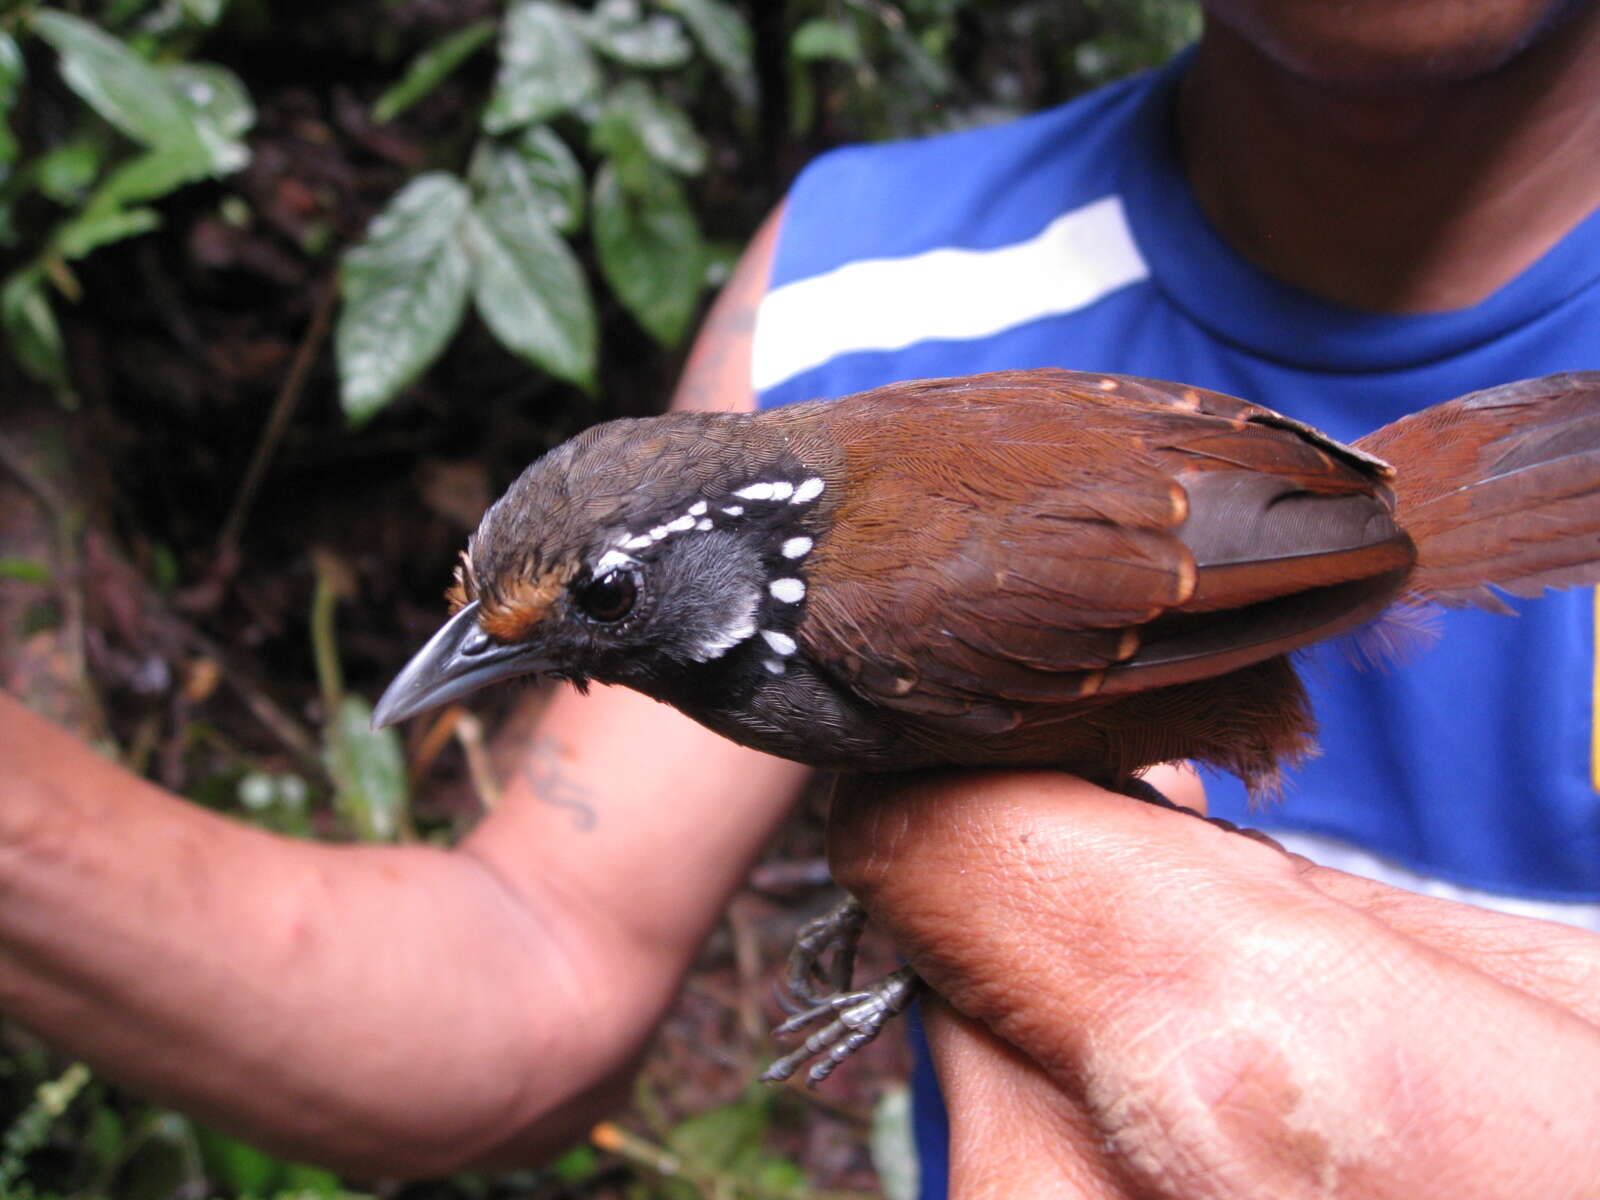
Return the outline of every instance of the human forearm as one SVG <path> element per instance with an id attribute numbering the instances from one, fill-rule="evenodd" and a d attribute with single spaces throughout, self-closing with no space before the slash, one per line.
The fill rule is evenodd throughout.
<path id="1" fill-rule="evenodd" d="M 576 1009 L 560 991 L 580 984 L 527 914 L 507 902 L 495 878 L 472 857 L 422 849 L 336 849 L 274 838 L 181 803 L 90 754 L 8 701 L 0 757 L 8 764 L 0 815 L 0 993 L 9 1014 L 124 1080 L 287 1150 L 349 1165 L 410 1172 L 469 1157 L 565 1100 L 562 1079 L 581 1078 L 584 1064 L 568 1062 L 578 1038 L 560 1047 L 542 1013 Z M 496 1066 L 506 1060 L 528 1064 L 526 1079 L 510 1079 Z"/>
<path id="2" fill-rule="evenodd" d="M 627 822 L 612 811 L 608 838 L 571 831 L 571 813 L 510 796 L 498 826 L 480 838 L 483 854 L 411 848 L 337 848 L 277 839 L 180 802 L 110 765 L 0 696 L 0 762 L 0 1000 L 10 1014 L 120 1079 L 287 1152 L 355 1168 L 403 1174 L 427 1173 L 483 1158 L 525 1158 L 570 1136 L 599 1110 L 593 1091 L 616 1079 L 649 1031 L 719 897 L 687 888 L 678 896 L 676 923 L 652 924 L 650 947 L 637 949 L 579 897 L 610 870 L 609 847 L 626 841 Z M 503 867 L 521 833 L 539 839 L 523 856 L 528 866 L 507 883 Z M 541 852 L 567 864 L 541 871 Z"/>

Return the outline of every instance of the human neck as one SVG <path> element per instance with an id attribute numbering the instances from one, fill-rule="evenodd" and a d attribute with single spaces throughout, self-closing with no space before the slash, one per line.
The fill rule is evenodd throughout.
<path id="1" fill-rule="evenodd" d="M 1600 6 L 1596 6 L 1495 72 L 1468 81 L 1357 89 L 1326 87 L 1290 74 L 1221 23 L 1211 22 L 1180 95 L 1179 116 L 1186 171 L 1202 210 L 1234 249 L 1274 275 L 1312 293 L 1359 309 L 1400 313 L 1447 311 L 1474 305 L 1520 274 L 1596 208 L 1600 190 L 1600 102 Z"/>

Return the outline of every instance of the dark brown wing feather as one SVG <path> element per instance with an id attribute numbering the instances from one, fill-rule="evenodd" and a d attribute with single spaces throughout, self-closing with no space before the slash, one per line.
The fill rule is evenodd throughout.
<path id="1" fill-rule="evenodd" d="M 1109 695 L 1187 682 L 1237 669 L 1346 628 L 1384 605 L 1402 581 L 1413 551 L 1390 517 L 1383 464 L 1254 405 L 1195 388 L 1057 371 L 1031 371 L 894 385 L 828 406 L 831 440 L 844 448 L 849 487 L 810 563 L 815 583 L 800 633 L 814 659 L 867 699 L 933 721 L 958 716 L 967 732 L 1013 729 L 1065 700 L 1101 705 Z"/>

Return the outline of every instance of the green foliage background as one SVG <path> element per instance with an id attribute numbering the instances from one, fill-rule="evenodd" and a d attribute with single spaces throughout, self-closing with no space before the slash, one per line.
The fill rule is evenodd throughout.
<path id="1" fill-rule="evenodd" d="M 365 698 L 407 647 L 400 616 L 358 627 L 362 645 L 393 649 L 341 654 L 334 623 L 340 599 L 360 594 L 366 610 L 398 614 L 432 602 L 448 550 L 420 552 L 413 579 L 383 560 L 353 582 L 291 532 L 279 538 L 246 523 L 252 487 L 236 490 L 254 430 L 289 364 L 265 351 L 253 376 L 247 351 L 284 342 L 281 325 L 317 327 L 321 287 L 335 331 L 305 371 L 307 401 L 285 413 L 277 470 L 289 492 L 306 470 L 354 471 L 441 445 L 478 458 L 498 485 L 536 452 L 590 421 L 661 407 L 703 304 L 797 169 L 822 148 L 1005 119 L 1162 60 L 1198 33 L 1198 13 L 1187 0 L 514 0 L 371 0 L 303 5 L 250 0 L 16 0 L 0 6 L 0 293 L 8 387 L 31 382 L 94 422 L 139 426 L 139 444 L 112 462 L 118 516 L 150 585 L 165 595 L 209 579 L 229 553 L 278 576 L 306 589 L 306 670 L 280 687 L 320 715 L 319 744 L 297 757 L 236 747 L 200 721 L 183 730 L 181 785 L 195 799 L 290 836 L 448 839 L 459 823 L 413 812 L 399 740 L 367 732 Z M 658 1142 L 601 1155 L 583 1146 L 545 1171 L 449 1180 L 406 1190 L 283 1162 L 125 1093 L 8 1026 L 0 1043 L 0 1196 L 496 1196 L 813 1196 L 795 1163 L 769 1148 L 769 1126 L 794 1116 L 767 1092 L 659 1129 Z M 164 328 L 128 314 L 129 294 L 172 274 L 201 281 L 169 303 Z M 50 566 L 6 558 L 2 577 L 49 586 Z M 199 384 L 183 372 L 217 338 L 225 348 Z M 248 287 L 229 254 L 235 237 L 257 257 Z M 215 551 L 217 509 L 235 503 Z M 304 130 L 335 129 L 337 143 L 322 146 Z M 325 167 L 315 181 L 295 174 L 305 160 Z"/>

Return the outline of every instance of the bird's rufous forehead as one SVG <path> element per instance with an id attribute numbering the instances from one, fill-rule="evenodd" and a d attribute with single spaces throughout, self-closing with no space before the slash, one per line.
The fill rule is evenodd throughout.
<path id="1" fill-rule="evenodd" d="M 477 582 L 469 552 L 463 552 L 453 583 L 446 596 L 451 612 L 458 611 L 474 598 L 480 602 L 478 626 L 499 642 L 525 641 L 546 617 L 557 599 L 577 572 L 577 563 L 557 565 L 534 577 L 514 577 L 486 587 Z"/>

